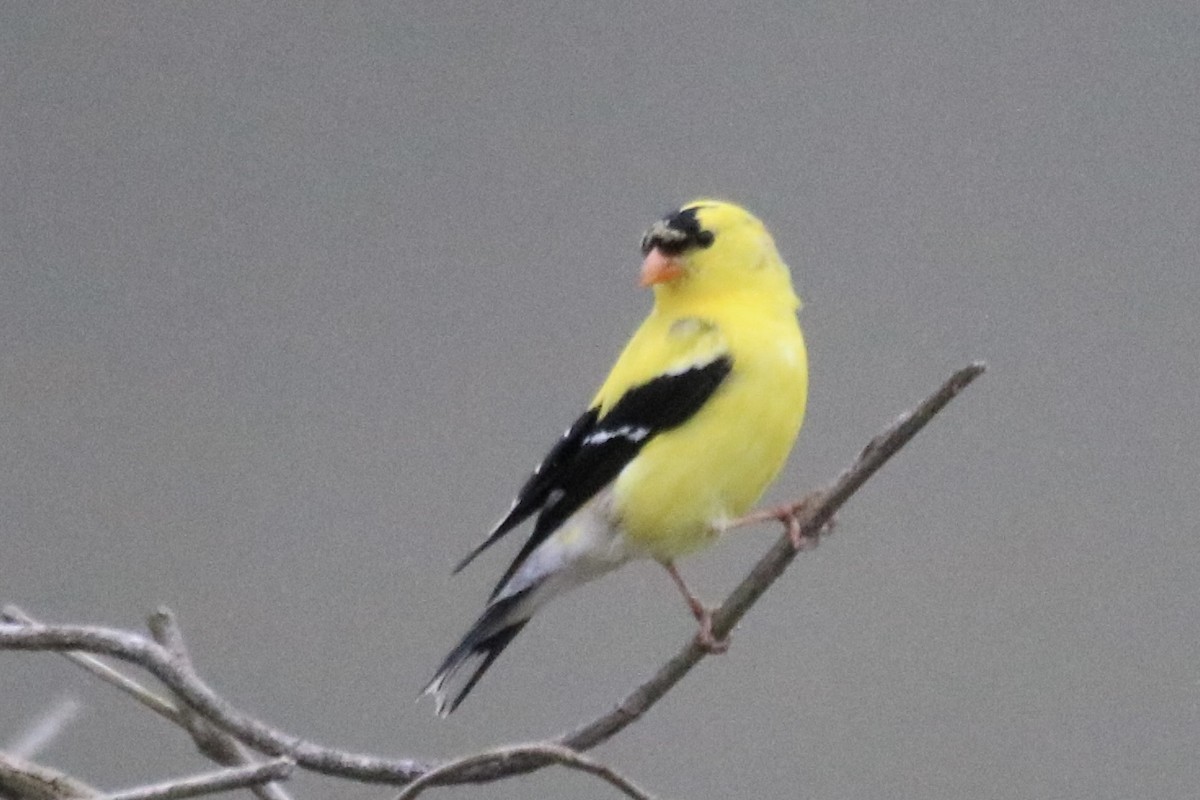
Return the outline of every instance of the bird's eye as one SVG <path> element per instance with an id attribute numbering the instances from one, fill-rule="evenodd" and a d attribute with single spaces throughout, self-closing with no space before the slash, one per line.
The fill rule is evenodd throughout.
<path id="1" fill-rule="evenodd" d="M 690 247 L 691 243 L 684 237 L 676 238 L 661 238 L 655 241 L 653 245 L 657 247 L 664 255 L 671 256 L 679 255 Z"/>
<path id="2" fill-rule="evenodd" d="M 675 256 L 694 248 L 707 248 L 713 244 L 714 236 L 712 232 L 701 227 L 694 207 L 674 213 L 655 223 L 642 239 L 641 250 L 643 255 L 647 255 L 652 249 L 657 248 L 666 255 Z"/>

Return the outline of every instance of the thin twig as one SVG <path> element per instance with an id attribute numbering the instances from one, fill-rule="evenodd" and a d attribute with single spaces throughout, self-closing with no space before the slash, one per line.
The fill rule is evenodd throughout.
<path id="1" fill-rule="evenodd" d="M 67 651 L 59 654 L 106 682 L 129 694 L 144 705 L 187 731 L 203 754 L 222 766 L 244 766 L 257 764 L 247 749 L 233 737 L 213 725 L 187 706 L 180 708 L 96 657 L 79 652 Z M 191 668 L 191 663 L 181 631 L 171 611 L 163 607 L 149 618 L 148 625 L 152 632 L 173 655 Z M 277 783 L 265 783 L 249 787 L 262 800 L 291 800 L 290 795 Z M 17 606 L 7 605 L 0 614 L 0 619 L 30 624 L 36 621 Z M 23 754 L 17 748 L 10 748 L 17 755 Z"/>
<path id="2" fill-rule="evenodd" d="M 164 647 L 130 632 L 87 626 L 26 624 L 0 624 L 0 649 L 41 650 L 81 650 L 108 655 L 143 667 L 175 692 L 182 702 L 256 751 L 271 755 L 290 755 L 303 769 L 361 781 L 405 785 L 421 777 L 434 768 L 413 759 L 390 759 L 335 750 L 285 733 L 237 709 L 203 682 L 188 666 L 179 664 Z M 957 371 L 933 395 L 870 442 L 855 462 L 828 490 L 792 505 L 799 522 L 801 538 L 816 537 L 847 499 L 951 400 L 985 370 L 980 362 Z M 552 742 L 575 751 L 587 750 L 610 738 L 646 712 L 707 654 L 693 638 L 646 682 L 634 689 L 611 711 L 592 722 L 560 736 Z M 723 638 L 792 561 L 798 552 L 785 532 L 713 615 L 713 634 Z M 501 761 L 491 759 L 434 782 L 441 783 L 483 782 L 538 769 L 554 762 L 544 752 L 524 751 Z"/>
<path id="3" fill-rule="evenodd" d="M 294 770 L 295 764 L 290 758 L 280 758 L 256 765 L 231 768 L 121 791 L 104 795 L 96 800 L 176 800 L 253 786 L 272 781 L 287 779 Z"/>
<path id="4" fill-rule="evenodd" d="M 93 626 L 0 623 L 0 649 L 56 651 L 80 650 L 105 655 L 141 666 L 176 693 L 179 698 L 203 717 L 229 732 L 253 749 L 271 756 L 289 755 L 304 769 L 369 782 L 404 785 L 427 771 L 429 766 L 411 759 L 390 759 L 341 751 L 321 746 L 278 730 L 238 709 L 217 693 L 195 674 L 176 661 L 164 647 L 136 633 Z"/>
<path id="5" fill-rule="evenodd" d="M 226 732 L 221 730 L 185 704 L 182 709 L 180 724 L 186 730 L 201 753 L 222 766 L 252 766 L 259 763 L 247 748 Z M 194 668 L 181 627 L 170 608 L 162 606 L 149 616 L 147 623 L 154 639 L 168 651 L 175 660 L 190 672 L 194 673 Z M 291 800 L 289 793 L 278 783 L 269 782 L 250 786 L 251 791 L 262 800 Z"/>
<path id="6" fill-rule="evenodd" d="M 85 653 L 67 651 L 59 654 L 104 681 L 126 693 L 151 710 L 178 725 L 183 725 L 179 708 L 173 704 L 100 659 Z M 18 607 L 10 604 L 5 606 L 0 613 L 0 621 L 34 624 L 35 620 Z"/>
<path id="7" fill-rule="evenodd" d="M 397 800 L 413 800 L 426 789 L 437 784 L 454 783 L 457 773 L 475 770 L 489 764 L 500 766 L 507 762 L 532 757 L 546 759 L 548 763 L 557 764 L 591 774 L 601 778 L 634 800 L 656 800 L 654 796 L 618 773 L 610 767 L 563 746 L 546 742 L 506 746 L 470 755 L 444 763 L 430 770 L 412 783 L 394 799 Z"/>
<path id="8" fill-rule="evenodd" d="M 82 707 L 76 698 L 68 695 L 60 698 L 40 715 L 21 733 L 0 749 L 12 756 L 23 759 L 32 759 L 63 732 L 78 716 Z"/>

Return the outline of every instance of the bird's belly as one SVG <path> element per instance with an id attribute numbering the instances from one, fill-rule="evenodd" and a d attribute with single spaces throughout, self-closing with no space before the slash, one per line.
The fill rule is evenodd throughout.
<path id="1" fill-rule="evenodd" d="M 615 488 L 615 506 L 621 526 L 632 546 L 664 561 L 702 547 L 714 538 L 721 522 L 746 514 L 757 501 L 785 463 L 803 418 L 807 382 L 801 370 L 780 369 L 769 382 L 744 380 L 731 384 L 698 414 L 694 424 L 658 435 L 618 477 Z M 764 404 L 763 391 L 777 399 Z"/>
<path id="2" fill-rule="evenodd" d="M 636 553 L 631 551 L 621 530 L 613 524 L 611 492 L 601 493 L 564 523 L 560 528 L 533 551 L 498 595 L 503 597 L 538 586 L 536 606 L 562 591 L 594 579 L 620 566 Z"/>

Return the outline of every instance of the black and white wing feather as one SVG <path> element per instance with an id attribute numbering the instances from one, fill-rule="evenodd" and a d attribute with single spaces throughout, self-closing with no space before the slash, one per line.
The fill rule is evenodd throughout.
<path id="1" fill-rule="evenodd" d="M 732 370 L 732 360 L 727 354 L 706 363 L 659 376 L 627 391 L 603 417 L 596 406 L 582 414 L 554 446 L 522 487 L 509 511 L 484 541 L 456 566 L 455 572 L 463 568 L 479 554 L 536 512 L 540 512 L 532 533 L 493 591 L 492 598 L 496 596 L 529 555 L 570 517 L 614 479 L 648 442 L 661 433 L 681 425 L 700 409 L 719 387 Z"/>

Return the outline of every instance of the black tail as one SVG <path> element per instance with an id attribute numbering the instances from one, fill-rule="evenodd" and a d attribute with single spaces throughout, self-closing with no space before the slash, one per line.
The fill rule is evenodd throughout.
<path id="1" fill-rule="evenodd" d="M 527 623 L 529 611 L 526 602 L 533 587 L 490 603 L 483 613 L 460 642 L 447 656 L 422 694 L 435 696 L 438 716 L 446 716 L 456 709 L 495 660 Z M 479 661 L 469 672 L 467 679 L 457 691 L 451 685 L 462 667 L 472 661 Z M 446 697 L 452 693 L 453 697 L 448 702 Z"/>

